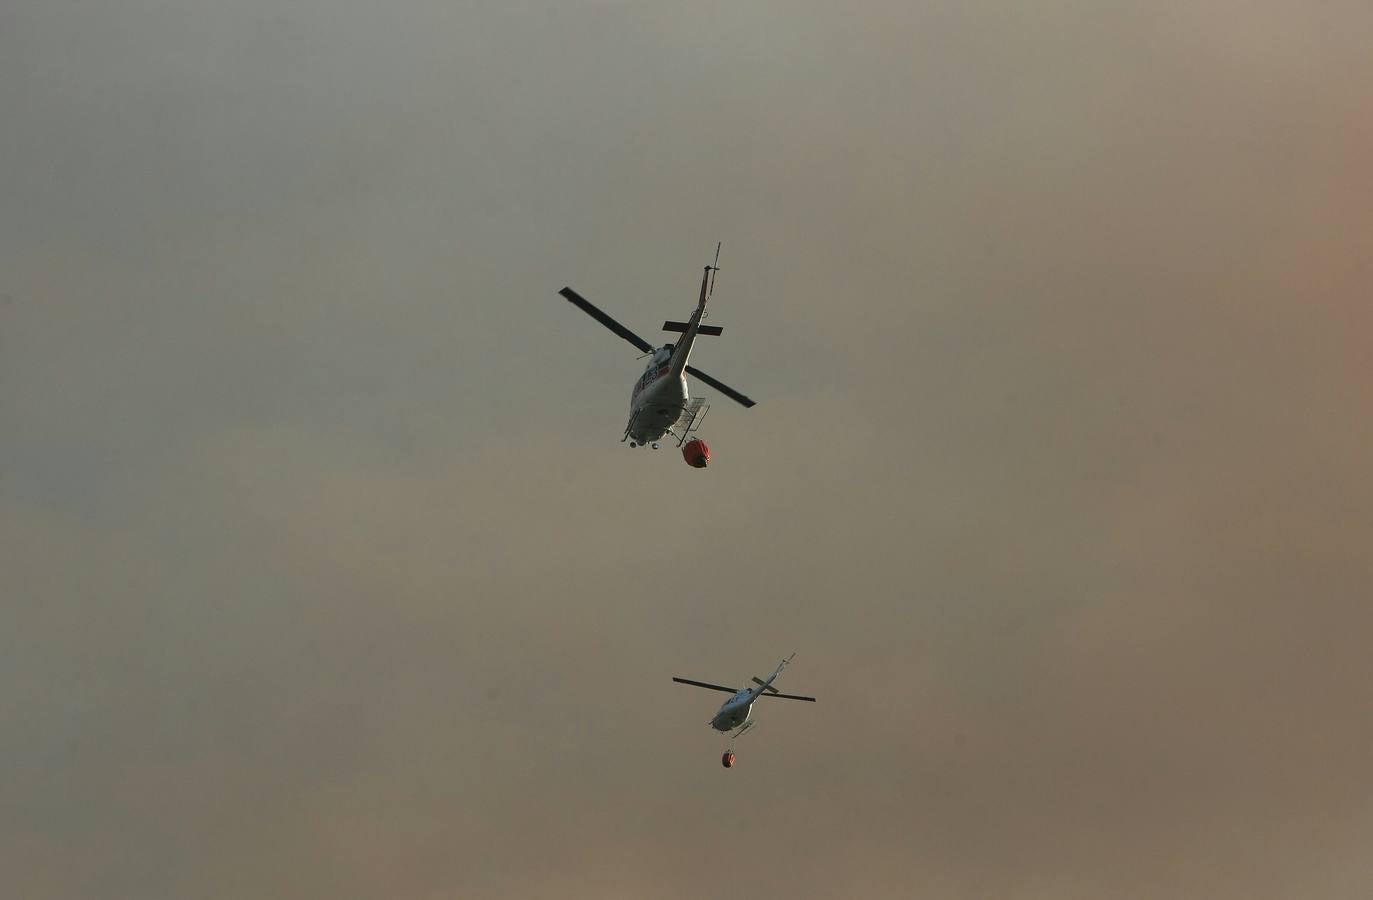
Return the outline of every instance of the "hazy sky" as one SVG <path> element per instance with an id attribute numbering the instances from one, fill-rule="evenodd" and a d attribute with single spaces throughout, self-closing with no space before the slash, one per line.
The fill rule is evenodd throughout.
<path id="1" fill-rule="evenodd" d="M 323 0 L 0 0 L 0 869 L 10 897 L 47 898 L 1055 898 L 1367 898 L 1373 879 L 1373 475 L 1373 356 L 1373 12 L 1366 2 L 1024 3 L 555 3 Z M 712 468 L 620 445 L 636 354 L 556 295 L 568 283 L 644 334 L 688 312 L 717 240 L 725 243 L 711 317 L 726 333 L 701 343 L 695 362 L 760 401 L 751 411 L 719 399 L 706 421 Z M 795 649 L 783 686 L 821 702 L 765 705 L 729 773 L 706 721 L 723 696 L 671 684 L 672 674 L 739 684 Z"/>

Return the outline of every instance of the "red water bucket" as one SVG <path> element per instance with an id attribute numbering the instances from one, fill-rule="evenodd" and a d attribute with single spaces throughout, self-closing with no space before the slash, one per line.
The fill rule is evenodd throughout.
<path id="1" fill-rule="evenodd" d="M 688 465 L 697 468 L 705 468 L 710 462 L 710 450 L 705 441 L 698 438 L 689 441 L 683 445 L 682 452 L 684 459 Z"/>

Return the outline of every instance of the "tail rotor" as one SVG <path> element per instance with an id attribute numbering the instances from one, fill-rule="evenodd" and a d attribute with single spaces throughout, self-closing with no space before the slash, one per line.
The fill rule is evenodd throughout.
<path id="1" fill-rule="evenodd" d="M 717 249 L 713 265 L 707 267 L 710 277 L 709 287 L 706 296 L 707 301 L 713 294 L 713 289 L 716 277 L 719 270 L 718 264 L 722 242 L 717 242 Z"/>

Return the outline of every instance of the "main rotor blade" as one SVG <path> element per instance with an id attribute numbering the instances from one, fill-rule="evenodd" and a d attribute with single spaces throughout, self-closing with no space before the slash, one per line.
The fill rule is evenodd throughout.
<path id="1" fill-rule="evenodd" d="M 807 696 L 793 695 L 781 693 L 762 693 L 757 696 L 781 699 L 791 699 L 812 702 L 816 702 L 816 698 Z"/>
<path id="2" fill-rule="evenodd" d="M 672 677 L 674 682 L 705 688 L 730 693 L 737 693 L 738 689 L 730 687 L 697 681 L 676 677 Z"/>
<path id="3" fill-rule="evenodd" d="M 564 287 L 559 293 L 567 300 L 580 308 L 607 328 L 633 345 L 642 352 L 648 353 L 653 349 L 650 344 L 591 303 L 569 287 Z"/>
<path id="4" fill-rule="evenodd" d="M 685 370 L 690 375 L 709 385 L 747 408 L 757 405 L 755 401 L 692 366 L 688 365 Z"/>

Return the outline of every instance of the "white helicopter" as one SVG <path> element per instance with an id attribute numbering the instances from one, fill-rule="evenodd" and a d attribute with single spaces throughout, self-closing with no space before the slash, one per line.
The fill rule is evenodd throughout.
<path id="1" fill-rule="evenodd" d="M 750 679 L 757 687 L 742 689 L 677 677 L 671 678 L 675 682 L 733 694 L 731 698 L 723 703 L 708 724 L 717 731 L 726 732 L 737 729 L 731 736 L 730 748 L 725 751 L 721 758 L 722 766 L 731 769 L 736 759 L 733 749 L 733 741 L 751 729 L 755 723 L 750 717 L 753 703 L 760 697 L 816 702 L 814 697 L 779 693 L 772 684 L 794 657 L 795 653 L 782 661 L 766 681 L 755 676 Z"/>
<path id="2" fill-rule="evenodd" d="M 694 376 L 747 408 L 755 405 L 755 401 L 687 363 L 697 335 L 721 335 L 722 327 L 702 324 L 708 299 L 712 295 L 717 265 L 705 266 L 697 308 L 686 322 L 666 321 L 662 330 L 682 334 L 676 344 L 669 343 L 655 349 L 647 342 L 592 304 L 570 287 L 565 287 L 558 293 L 651 358 L 632 390 L 629 419 L 622 439 L 634 447 L 646 445 L 658 450 L 662 437 L 669 434 L 676 439 L 688 464 L 701 469 L 709 463 L 709 447 L 699 438 L 687 440 L 698 429 L 708 408 L 702 398 L 690 398 L 685 375 Z M 718 265 L 719 249 L 717 245 L 716 261 Z"/>

